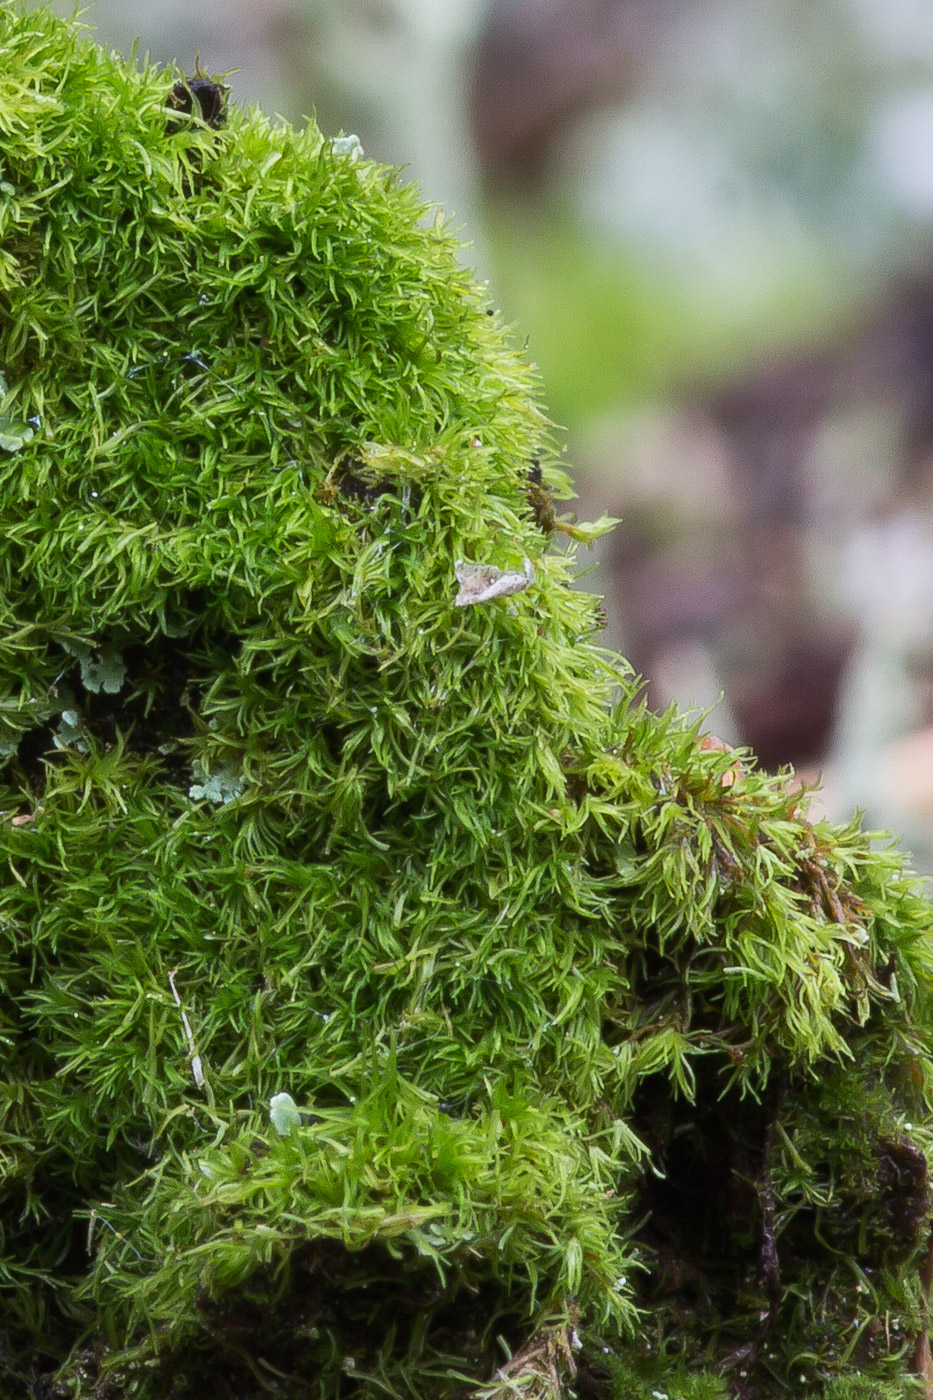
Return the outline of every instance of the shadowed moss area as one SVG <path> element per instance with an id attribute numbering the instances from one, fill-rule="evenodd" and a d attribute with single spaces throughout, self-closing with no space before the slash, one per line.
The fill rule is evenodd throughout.
<path id="1" fill-rule="evenodd" d="M 4 1395 L 64 1400 L 241 1400 L 254 1396 L 668 1400 L 907 1397 L 927 1362 L 931 909 L 895 854 L 852 826 L 812 825 L 788 778 L 760 775 L 748 757 L 700 745 L 696 726 L 642 709 L 626 663 L 598 647 L 598 600 L 573 589 L 576 549 L 609 524 L 570 525 L 555 505 L 570 492 L 531 372 L 456 259 L 453 238 L 394 172 L 366 161 L 356 144 L 231 108 L 219 79 L 128 67 L 46 12 L 0 6 L 0 1187 L 0 1369 Z"/>

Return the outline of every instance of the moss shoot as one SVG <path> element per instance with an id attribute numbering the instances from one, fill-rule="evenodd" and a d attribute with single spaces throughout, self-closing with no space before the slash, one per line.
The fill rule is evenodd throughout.
<path id="1" fill-rule="evenodd" d="M 602 528 L 569 524 L 557 504 L 570 490 L 533 377 L 477 284 L 457 266 L 455 239 L 396 172 L 365 160 L 358 144 L 233 108 L 220 79 L 128 65 L 49 13 L 0 7 L 0 1385 L 4 1396 L 120 1400 L 592 1398 L 901 1400 L 928 1384 L 932 911 L 896 854 L 852 826 L 812 823 L 790 781 L 709 744 L 681 716 L 646 713 L 625 663 L 598 646 L 598 600 L 573 588 L 577 549 Z"/>

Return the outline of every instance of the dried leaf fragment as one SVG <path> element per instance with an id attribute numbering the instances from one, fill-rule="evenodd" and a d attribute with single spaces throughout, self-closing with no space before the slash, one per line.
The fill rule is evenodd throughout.
<path id="1" fill-rule="evenodd" d="M 493 565 L 476 564 L 458 560 L 455 565 L 455 572 L 460 589 L 454 601 L 455 606 L 464 607 L 515 594 L 528 588 L 535 578 L 535 572 L 531 561 L 526 557 L 523 562 L 523 571 L 504 571 Z"/>
<path id="2" fill-rule="evenodd" d="M 704 752 L 714 751 L 728 753 L 733 751 L 733 746 L 714 734 L 708 733 L 701 736 L 699 743 L 700 750 Z M 722 787 L 726 788 L 730 787 L 739 779 L 745 776 L 745 767 L 737 760 L 732 766 L 723 773 L 720 780 Z"/>

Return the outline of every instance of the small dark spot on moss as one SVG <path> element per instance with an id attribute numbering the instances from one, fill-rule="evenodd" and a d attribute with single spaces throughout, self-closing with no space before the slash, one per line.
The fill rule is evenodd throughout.
<path id="1" fill-rule="evenodd" d="M 171 109 L 189 116 L 198 116 L 213 129 L 219 129 L 226 122 L 226 100 L 229 89 L 225 84 L 218 83 L 196 72 L 193 77 L 178 81 L 173 86 L 166 105 Z M 168 128 L 170 133 L 180 130 L 181 122 L 171 122 Z"/>

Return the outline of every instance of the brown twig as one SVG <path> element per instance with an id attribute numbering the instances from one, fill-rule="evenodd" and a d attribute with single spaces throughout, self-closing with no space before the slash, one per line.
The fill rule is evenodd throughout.
<path id="1" fill-rule="evenodd" d="M 921 1296 L 921 1326 L 915 1342 L 913 1361 L 913 1369 L 921 1378 L 923 1400 L 933 1400 L 933 1353 L 930 1342 L 929 1311 L 931 1285 L 933 1285 L 933 1229 L 930 1230 L 926 1251 L 920 1270 Z"/>

